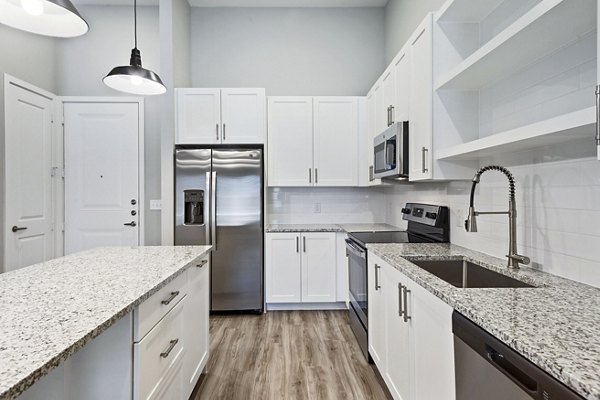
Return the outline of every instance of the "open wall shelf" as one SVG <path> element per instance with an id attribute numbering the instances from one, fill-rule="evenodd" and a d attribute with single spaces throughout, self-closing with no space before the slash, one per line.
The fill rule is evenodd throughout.
<path id="1" fill-rule="evenodd" d="M 596 122 L 596 110 L 594 106 L 585 109 L 566 114 L 560 116 L 475 140 L 459 145 L 437 151 L 435 155 L 436 159 L 448 161 L 469 160 L 476 160 L 484 157 L 545 146 L 581 138 L 589 137 L 590 143 L 594 145 L 594 126 Z"/>
<path id="2" fill-rule="evenodd" d="M 438 80 L 437 89 L 480 90 L 519 70 L 566 45 L 575 41 L 596 28 L 596 0 L 543 0 L 450 71 L 442 75 Z M 479 0 L 475 2 L 463 0 L 455 0 L 438 19 L 451 18 L 453 13 L 460 11 L 465 17 L 480 18 L 482 13 L 501 1 L 495 0 Z M 466 11 L 468 6 L 473 7 L 472 14 Z M 479 2 L 483 3 L 476 6 L 472 5 Z"/>

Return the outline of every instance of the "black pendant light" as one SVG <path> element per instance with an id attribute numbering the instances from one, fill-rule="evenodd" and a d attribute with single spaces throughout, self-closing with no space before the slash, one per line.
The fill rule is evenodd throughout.
<path id="1" fill-rule="evenodd" d="M 158 75 L 152 71 L 142 67 L 141 53 L 137 48 L 137 0 L 134 0 L 134 36 L 135 46 L 132 50 L 130 60 L 130 65 L 114 67 L 110 72 L 103 80 L 106 85 L 116 90 L 127 93 L 139 95 L 156 95 L 166 93 L 166 88 Z"/>
<path id="2" fill-rule="evenodd" d="M 81 16 L 70 0 L 0 0 L 0 23 L 14 28 L 41 35 L 67 38 L 79 36 L 84 34 L 90 29 L 87 23 Z"/>

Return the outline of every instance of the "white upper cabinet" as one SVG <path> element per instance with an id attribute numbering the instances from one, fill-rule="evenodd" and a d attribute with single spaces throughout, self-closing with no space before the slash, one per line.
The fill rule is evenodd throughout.
<path id="1" fill-rule="evenodd" d="M 268 186 L 311 186 L 313 181 L 313 97 L 269 97 L 268 102 Z"/>
<path id="2" fill-rule="evenodd" d="M 394 123 L 395 122 L 409 121 L 410 109 L 410 54 L 406 45 L 400 52 L 393 62 L 393 70 L 395 86 L 395 98 L 394 109 L 392 114 Z"/>
<path id="3" fill-rule="evenodd" d="M 359 186 L 359 133 L 361 121 L 367 116 L 358 114 L 360 110 L 365 111 L 365 107 L 359 108 L 359 97 L 268 97 L 268 185 L 272 187 L 283 186 Z"/>
<path id="4" fill-rule="evenodd" d="M 216 144 L 220 142 L 221 107 L 220 109 L 221 96 L 220 89 L 176 89 L 177 127 L 176 144 Z"/>
<path id="5" fill-rule="evenodd" d="M 382 77 L 382 90 L 383 102 L 385 110 L 385 127 L 389 126 L 395 122 L 394 118 L 394 114 L 396 107 L 396 76 L 394 72 L 394 66 L 390 65 L 384 73 Z"/>
<path id="6" fill-rule="evenodd" d="M 358 186 L 358 99 L 354 97 L 315 97 L 313 101 L 314 113 L 314 182 L 316 186 Z"/>
<path id="7" fill-rule="evenodd" d="M 264 143 L 266 130 L 266 100 L 265 89 L 221 89 L 222 137 L 222 143 L 233 144 L 249 144 Z"/>
<path id="8" fill-rule="evenodd" d="M 375 85 L 372 90 L 373 92 L 375 104 L 375 124 L 374 137 L 380 134 L 384 131 L 387 126 L 387 116 L 384 96 L 383 83 L 382 79 L 379 79 Z"/>
<path id="9" fill-rule="evenodd" d="M 176 89 L 176 144 L 264 144 L 266 133 L 266 100 L 265 89 L 223 89 L 187 88 L 185 89 Z"/>
<path id="10" fill-rule="evenodd" d="M 409 175 L 411 181 L 432 179 L 433 106 L 433 52 L 432 15 L 430 14 L 418 28 L 409 41 L 409 54 L 410 76 L 409 88 L 410 108 L 409 131 L 409 162 L 410 166 Z"/>

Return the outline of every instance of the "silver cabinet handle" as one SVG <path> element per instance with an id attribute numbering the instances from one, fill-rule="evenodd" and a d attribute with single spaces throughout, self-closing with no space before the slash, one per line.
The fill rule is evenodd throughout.
<path id="1" fill-rule="evenodd" d="M 315 184 L 318 184 L 318 168 L 315 168 Z"/>
<path id="2" fill-rule="evenodd" d="M 216 139 L 218 142 L 219 138 L 219 124 L 216 124 Z"/>
<path id="3" fill-rule="evenodd" d="M 309 179 L 309 183 L 312 183 L 312 168 L 310 168 L 308 169 L 309 175 L 308 173 Z"/>
<path id="4" fill-rule="evenodd" d="M 208 260 L 203 260 L 198 264 L 197 263 L 196 267 L 201 268 L 205 266 L 206 264 L 207 266 Z"/>
<path id="5" fill-rule="evenodd" d="M 599 85 L 597 86 L 596 87 L 596 145 L 598 153 L 598 160 L 600 160 L 600 85 Z"/>
<path id="6" fill-rule="evenodd" d="M 388 105 L 387 112 L 387 125 L 389 128 L 390 124 L 390 108 Z"/>
<path id="7" fill-rule="evenodd" d="M 379 265 L 375 264 L 375 290 L 378 291 L 381 287 L 379 284 L 379 272 L 381 267 Z"/>
<path id="8" fill-rule="evenodd" d="M 303 238 L 303 252 L 306 253 L 306 238 L 305 236 L 301 237 Z"/>
<path id="9" fill-rule="evenodd" d="M 399 297 L 398 304 L 398 313 L 401 318 L 403 315 L 403 294 L 402 292 L 403 286 L 400 282 L 398 285 L 398 299 Z"/>
<path id="10" fill-rule="evenodd" d="M 179 340 L 177 337 L 176 339 L 170 340 L 169 345 L 169 346 L 164 352 L 160 353 L 160 357 L 163 358 L 167 358 L 170 354 L 174 348 L 177 344 Z"/>
<path id="11" fill-rule="evenodd" d="M 374 166 L 370 165 L 372 166 L 369 166 L 369 180 L 370 182 L 374 181 Z"/>
<path id="12" fill-rule="evenodd" d="M 390 117 L 389 116 L 390 121 L 389 126 L 393 125 L 395 121 L 394 120 L 394 113 L 395 107 L 392 105 L 390 105 L 390 109 L 389 113 Z"/>
<path id="13" fill-rule="evenodd" d="M 411 291 L 405 286 L 403 286 L 403 304 L 404 308 L 403 313 L 404 322 L 408 322 L 411 318 L 412 317 L 408 315 L 408 295 Z"/>
<path id="14" fill-rule="evenodd" d="M 17 233 L 15 232 L 22 231 L 28 229 L 27 227 L 23 227 L 13 226 L 11 230 L 13 231 L 11 232 Z"/>
<path id="15" fill-rule="evenodd" d="M 227 124 L 223 123 L 222 133 L 223 141 L 226 141 L 226 125 Z"/>
<path id="16" fill-rule="evenodd" d="M 296 252 L 299 253 L 299 238 L 300 237 L 296 236 Z"/>
<path id="17" fill-rule="evenodd" d="M 137 223 L 134 221 L 131 222 L 122 224 L 125 226 L 129 226 L 133 227 L 137 226 Z"/>
<path id="18" fill-rule="evenodd" d="M 428 168 L 426 166 L 426 153 L 428 153 L 428 149 L 426 147 L 422 147 L 422 172 L 424 173 L 428 172 Z"/>
<path id="19" fill-rule="evenodd" d="M 173 291 L 175 292 L 171 292 L 170 297 L 166 299 L 161 301 L 162 306 L 163 305 L 167 305 L 171 303 L 179 294 L 181 292 L 177 291 Z"/>

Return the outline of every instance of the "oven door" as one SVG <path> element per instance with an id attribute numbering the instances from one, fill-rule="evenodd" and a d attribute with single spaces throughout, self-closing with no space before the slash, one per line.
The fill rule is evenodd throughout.
<path id="1" fill-rule="evenodd" d="M 360 247 L 352 240 L 346 238 L 346 245 L 349 267 L 349 294 L 351 306 L 366 330 L 368 326 L 368 299 L 367 290 L 368 286 L 367 279 L 367 255 L 366 251 Z"/>

